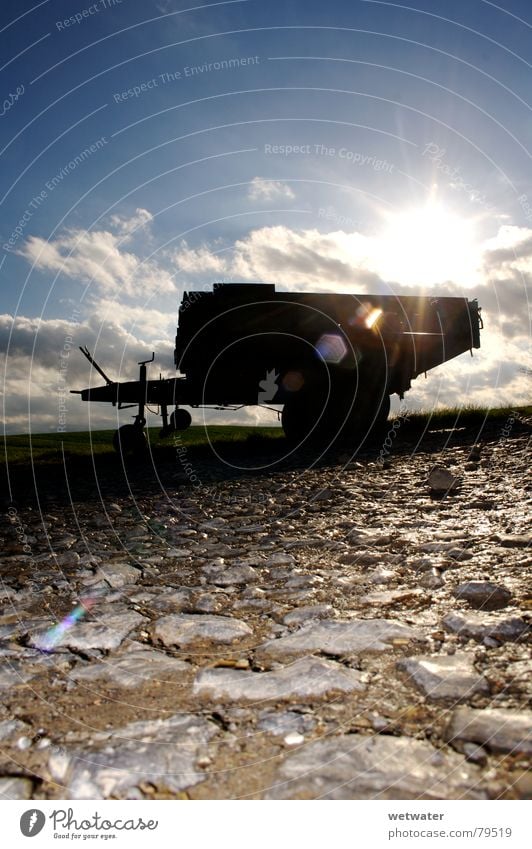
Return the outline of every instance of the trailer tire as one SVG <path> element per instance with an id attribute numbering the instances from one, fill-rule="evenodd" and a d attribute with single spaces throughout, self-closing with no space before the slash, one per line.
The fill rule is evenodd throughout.
<path id="1" fill-rule="evenodd" d="M 390 397 L 382 388 L 376 390 L 367 382 L 360 381 L 354 398 L 352 392 L 351 385 L 340 379 L 330 384 L 330 391 L 326 392 L 324 387 L 315 386 L 313 392 L 298 393 L 286 401 L 282 413 L 282 426 L 286 436 L 290 441 L 300 444 L 308 440 L 313 443 L 330 444 L 340 441 L 354 447 L 363 443 L 369 435 L 375 435 L 384 428 L 390 409 Z"/>
<path id="2" fill-rule="evenodd" d="M 191 415 L 186 409 L 178 408 L 172 412 L 170 416 L 170 426 L 172 430 L 186 430 L 191 425 L 192 419 Z"/>
<path id="3" fill-rule="evenodd" d="M 142 454 L 146 451 L 147 445 L 146 434 L 141 426 L 134 424 L 127 424 L 119 428 L 115 433 L 113 437 L 113 446 L 115 451 L 123 457 Z"/>
<path id="4" fill-rule="evenodd" d="M 360 444 L 369 437 L 374 439 L 385 433 L 386 425 L 390 410 L 390 396 L 381 392 L 374 393 L 369 388 L 362 392 L 362 396 L 357 400 L 347 418 L 342 433 L 342 439 L 351 444 Z"/>

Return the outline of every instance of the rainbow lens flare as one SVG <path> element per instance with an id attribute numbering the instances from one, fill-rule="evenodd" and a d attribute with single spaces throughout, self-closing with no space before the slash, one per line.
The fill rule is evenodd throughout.
<path id="1" fill-rule="evenodd" d="M 63 636 L 80 621 L 87 612 L 89 612 L 96 602 L 96 597 L 88 597 L 80 600 L 80 602 L 62 621 L 55 625 L 45 634 L 40 642 L 39 648 L 44 651 L 51 651 L 60 643 Z"/>

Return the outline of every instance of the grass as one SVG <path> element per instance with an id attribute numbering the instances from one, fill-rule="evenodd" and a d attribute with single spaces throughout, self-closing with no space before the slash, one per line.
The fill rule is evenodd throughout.
<path id="1" fill-rule="evenodd" d="M 522 420 L 532 416 L 532 406 L 503 407 L 490 409 L 472 405 L 438 409 L 429 413 L 425 412 L 407 413 L 408 426 L 414 429 L 422 429 L 426 427 L 430 430 L 438 430 L 452 428 L 475 427 L 482 428 L 485 424 L 498 425 L 502 427 L 513 418 L 514 420 L 518 418 Z"/>
<path id="2" fill-rule="evenodd" d="M 4 438 L 4 449 L 0 458 L 0 464 L 8 463 L 9 465 L 26 464 L 31 461 L 41 464 L 62 462 L 63 454 L 69 458 L 78 458 L 91 456 L 102 457 L 107 454 L 115 455 L 112 443 L 114 430 L 98 430 L 100 431 L 61 433 L 12 435 Z M 203 426 L 192 426 L 187 430 L 173 435 L 163 440 L 159 439 L 159 427 L 149 428 L 147 432 L 150 445 L 154 449 L 172 447 L 178 439 L 178 444 L 189 447 L 198 447 L 207 445 L 209 441 L 218 444 L 231 444 L 247 442 L 252 444 L 282 437 L 282 430 L 277 427 L 231 426 L 210 426 L 207 433 Z"/>
<path id="3" fill-rule="evenodd" d="M 28 434 L 7 436 L 4 440 L 5 449 L 1 456 L 0 465 L 13 465 L 27 464 L 31 462 L 41 465 L 62 463 L 63 455 L 73 459 L 94 456 L 104 459 L 106 454 L 114 456 L 112 444 L 114 430 L 98 430 L 100 431 L 41 434 Z M 206 429 L 202 426 L 193 426 L 161 441 L 158 428 L 147 429 L 151 448 L 164 454 L 164 449 L 172 449 L 176 444 L 190 448 L 203 448 L 210 442 L 220 446 L 245 445 L 258 450 L 274 445 L 274 441 L 285 438 L 280 427 L 230 426 L 213 425 Z M 427 413 L 407 413 L 408 420 L 405 424 L 404 432 L 433 431 L 456 428 L 476 428 L 481 431 L 487 424 L 502 428 L 517 414 L 521 420 L 532 415 L 532 406 L 508 407 L 489 409 L 471 406 L 438 410 Z"/>

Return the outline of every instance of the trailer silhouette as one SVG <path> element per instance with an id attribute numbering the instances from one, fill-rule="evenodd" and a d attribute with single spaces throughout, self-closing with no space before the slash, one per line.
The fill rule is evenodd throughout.
<path id="1" fill-rule="evenodd" d="M 111 403 L 121 409 L 133 405 L 138 408 L 133 423 L 120 426 L 113 439 L 116 450 L 126 455 L 145 449 L 145 406 L 158 406 L 162 420 L 161 436 L 189 427 L 192 415 L 184 407 L 233 409 L 256 404 L 282 406 L 281 420 L 286 436 L 297 444 L 310 440 L 329 442 L 339 438 L 355 445 L 386 421 L 390 407 L 390 395 L 396 393 L 402 398 L 417 376 L 469 350 L 480 347 L 481 312 L 476 300 L 456 297 L 406 296 L 292 292 L 277 292 L 273 284 L 216 283 L 211 291 L 185 292 L 180 306 L 174 358 L 179 377 L 147 379 L 147 366 L 154 358 L 140 362 L 139 380 L 120 383 L 110 380 L 85 347 L 82 352 L 107 383 L 76 392 L 86 401 Z"/>

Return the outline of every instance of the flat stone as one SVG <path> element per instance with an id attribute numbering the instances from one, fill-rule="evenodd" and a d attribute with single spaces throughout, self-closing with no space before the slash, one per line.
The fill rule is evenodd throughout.
<path id="1" fill-rule="evenodd" d="M 262 565 L 269 568 L 275 567 L 279 567 L 289 565 L 296 565 L 296 560 L 294 556 L 290 554 L 284 553 L 276 553 L 266 560 Z"/>
<path id="2" fill-rule="evenodd" d="M 408 799 L 433 800 L 485 798 L 485 794 L 478 784 L 480 773 L 476 766 L 468 764 L 464 758 L 455 752 L 443 752 L 436 749 L 428 742 L 404 737 L 343 735 L 310 743 L 287 757 L 277 775 L 278 782 L 265 794 L 265 799 Z"/>
<path id="3" fill-rule="evenodd" d="M 34 676 L 18 661 L 13 661 L 8 663 L 2 663 L 0 666 L 0 690 L 23 685 Z"/>
<path id="4" fill-rule="evenodd" d="M 336 692 L 341 693 L 360 692 L 366 688 L 361 682 L 361 673 L 320 658 L 305 657 L 286 667 L 269 672 L 252 672 L 227 669 L 206 669 L 200 672 L 196 678 L 193 689 L 194 695 L 222 701 L 254 701 L 296 699 L 305 701 L 323 697 Z"/>
<path id="5" fill-rule="evenodd" d="M 310 623 L 293 634 L 263 644 L 256 649 L 256 659 L 282 659 L 294 655 L 318 652 L 334 656 L 361 653 L 378 653 L 389 649 L 397 639 L 402 643 L 422 639 L 421 635 L 412 628 L 392 620 L 380 619 L 367 619 L 365 620 L 330 620 Z"/>
<path id="6" fill-rule="evenodd" d="M 454 591 L 455 598 L 466 601 L 471 607 L 486 610 L 495 610 L 503 608 L 507 606 L 512 596 L 511 592 L 503 586 L 487 581 L 471 581 L 460 584 Z"/>
<path id="7" fill-rule="evenodd" d="M 148 649 L 132 651 L 120 656 L 114 656 L 106 662 L 92 664 L 73 670 L 69 677 L 74 681 L 82 681 L 105 680 L 118 687 L 130 688 L 141 687 L 147 682 L 156 679 L 157 681 L 174 680 L 190 669 L 189 664 L 176 658 L 169 657 L 158 651 Z"/>
<path id="8" fill-rule="evenodd" d="M 89 622 L 83 621 L 77 623 L 63 633 L 58 640 L 54 640 L 53 645 L 49 641 L 50 631 L 41 631 L 32 635 L 30 639 L 30 645 L 40 649 L 53 651 L 54 648 L 66 647 L 80 651 L 89 649 L 112 650 L 117 649 L 131 631 L 147 619 L 134 611 L 127 613 L 107 614 L 102 616 L 96 621 Z"/>
<path id="9" fill-rule="evenodd" d="M 197 760 L 207 742 L 217 731 L 216 726 L 203 718 L 187 714 L 179 714 L 164 720 L 132 723 L 107 733 L 94 735 L 97 744 L 62 753 L 60 758 L 53 756 L 48 763 L 49 770 L 56 781 L 64 783 L 66 798 L 78 800 L 138 797 L 140 786 L 148 783 L 163 791 L 179 792 L 204 780 L 205 775 L 196 765 Z"/>
<path id="10" fill-rule="evenodd" d="M 498 535 L 499 544 L 505 547 L 522 547 L 526 548 L 532 546 L 532 536 L 529 534 L 509 534 L 505 535 Z"/>
<path id="11" fill-rule="evenodd" d="M 431 471 L 428 477 L 427 482 L 431 490 L 435 492 L 442 493 L 449 492 L 457 489 L 461 483 L 460 478 L 454 475 L 446 468 L 442 466 L 435 466 Z"/>
<path id="12" fill-rule="evenodd" d="M 209 582 L 218 586 L 225 587 L 233 585 L 238 585 L 251 583 L 257 581 L 259 577 L 256 570 L 249 566 L 233 566 L 219 571 L 210 576 Z"/>
<path id="13" fill-rule="evenodd" d="M 99 568 L 96 574 L 97 578 L 104 580 L 113 588 L 118 588 L 130 584 L 135 584 L 140 579 L 141 575 L 140 570 L 126 563 L 112 563 L 103 565 Z"/>
<path id="14" fill-rule="evenodd" d="M 460 636 L 481 641 L 487 638 L 493 638 L 501 642 L 516 640 L 526 635 L 530 630 L 530 626 L 520 617 L 471 611 L 466 613 L 449 613 L 443 620 L 443 625 L 447 630 Z"/>
<path id="15" fill-rule="evenodd" d="M 454 745 L 466 742 L 476 743 L 494 752 L 511 753 L 523 753 L 528 756 L 532 755 L 532 712 L 518 712 L 506 709 L 489 708 L 482 710 L 461 707 L 454 711 L 452 717 L 445 734 L 446 740 Z"/>
<path id="16" fill-rule="evenodd" d="M 317 619 L 322 619 L 331 615 L 334 611 L 333 607 L 329 604 L 320 604 L 316 605 L 312 605 L 296 608 L 285 615 L 282 619 L 283 624 L 290 626 L 295 625 L 299 625 L 310 620 Z"/>
<path id="17" fill-rule="evenodd" d="M 240 620 L 223 616 L 194 614 L 176 614 L 163 617 L 157 620 L 153 627 L 153 637 L 167 646 L 185 647 L 200 642 L 228 644 L 252 634 L 252 629 L 244 622 Z"/>
<path id="18" fill-rule="evenodd" d="M 61 554 L 54 555 L 57 565 L 61 567 L 73 567 L 77 566 L 80 562 L 80 555 L 75 552 L 67 551 Z"/>
<path id="19" fill-rule="evenodd" d="M 279 736 L 283 737 L 290 733 L 306 733 L 312 731 L 316 724 L 315 718 L 310 714 L 304 714 L 291 710 L 283 711 L 263 711 L 259 716 L 259 720 L 257 724 L 258 729 L 274 736 Z"/>
<path id="20" fill-rule="evenodd" d="M 33 785 L 30 779 L 22 777 L 13 777 L 5 776 L 0 778 L 0 798 L 7 800 L 27 800 L 32 798 L 33 789 Z"/>
<path id="21" fill-rule="evenodd" d="M 485 678 L 477 673 L 469 656 L 456 654 L 451 656 L 439 656 L 435 657 L 421 656 L 400 660 L 397 664 L 397 668 L 408 675 L 417 687 L 432 701 L 457 702 L 467 698 L 476 693 L 489 693 L 488 683 Z"/>
<path id="22" fill-rule="evenodd" d="M 16 734 L 20 734 L 25 731 L 30 731 L 30 726 L 19 720 L 14 719 L 0 720 L 0 741 L 5 741 L 12 737 Z"/>
<path id="23" fill-rule="evenodd" d="M 398 590 L 378 591 L 372 592 L 360 598 L 360 603 L 370 606 L 377 606 L 381 607 L 392 606 L 399 604 L 408 606 L 428 599 L 427 593 L 417 589 L 396 589 Z"/>

